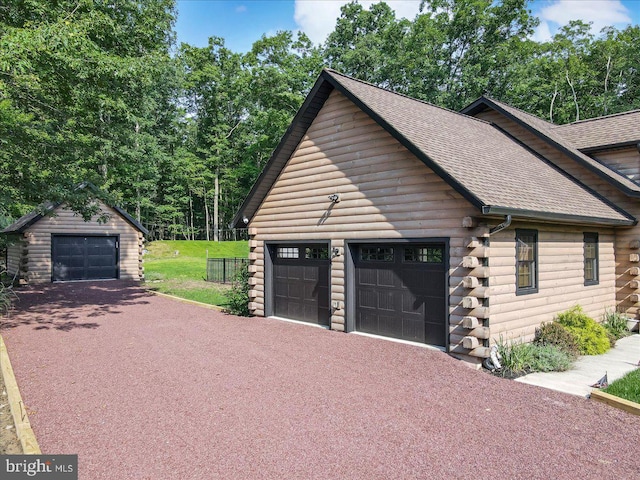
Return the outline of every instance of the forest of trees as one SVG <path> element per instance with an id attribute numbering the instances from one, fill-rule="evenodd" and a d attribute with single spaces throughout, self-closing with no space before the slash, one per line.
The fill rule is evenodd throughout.
<path id="1" fill-rule="evenodd" d="M 92 214 L 86 191 L 73 190 L 81 181 L 90 181 L 104 191 L 104 199 L 121 205 L 150 230 L 150 239 L 214 239 L 228 224 L 324 66 L 457 111 L 484 93 L 558 124 L 640 108 L 640 27 L 634 24 L 622 30 L 608 28 L 594 35 L 585 23 L 574 22 L 561 29 L 548 43 L 530 39 L 538 21 L 528 10 L 527 0 L 434 0 L 422 2 L 420 13 L 413 20 L 397 19 L 392 8 L 381 2 L 366 10 L 357 3 L 347 4 L 325 44 L 315 45 L 305 36 L 286 31 L 260 38 L 246 54 L 228 49 L 223 38 L 211 37 L 206 48 L 176 43 L 174 29 L 176 8 L 174 0 L 14 0 L 0 4 L 0 228 L 45 201 L 65 201 L 84 216 Z"/>

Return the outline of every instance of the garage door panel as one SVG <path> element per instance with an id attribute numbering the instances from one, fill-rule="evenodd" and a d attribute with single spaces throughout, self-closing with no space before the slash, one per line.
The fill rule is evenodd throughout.
<path id="1" fill-rule="evenodd" d="M 377 298 L 377 294 L 373 291 L 365 290 L 361 288 L 358 292 L 358 299 L 357 303 L 360 309 L 377 309 L 378 305 Z"/>
<path id="2" fill-rule="evenodd" d="M 444 263 L 444 244 L 424 245 L 390 245 L 378 246 L 356 245 L 355 264 L 356 330 L 396 338 L 444 346 L 446 342 L 446 271 Z"/>
<path id="3" fill-rule="evenodd" d="M 402 295 L 402 312 L 408 314 L 417 313 L 422 314 L 424 311 L 425 297 L 416 297 L 415 295 L 406 293 Z"/>
<path id="4" fill-rule="evenodd" d="M 384 287 L 394 287 L 398 284 L 398 280 L 396 274 L 393 270 L 377 270 L 377 286 Z"/>
<path id="5" fill-rule="evenodd" d="M 372 269 L 363 268 L 358 271 L 358 280 L 361 285 L 377 286 L 377 272 Z"/>
<path id="6" fill-rule="evenodd" d="M 378 310 L 385 311 L 396 311 L 396 306 L 397 294 L 394 292 L 386 291 L 382 290 L 377 292 L 377 306 Z"/>
<path id="7" fill-rule="evenodd" d="M 318 281 L 319 279 L 320 271 L 319 269 L 312 266 L 305 266 L 307 267 L 302 267 L 302 279 L 305 281 Z"/>
<path id="8" fill-rule="evenodd" d="M 402 338 L 408 340 L 412 341 L 423 342 L 425 338 L 425 334 L 426 326 L 421 315 L 416 315 L 414 319 L 409 318 L 405 318 L 403 325 Z"/>
<path id="9" fill-rule="evenodd" d="M 299 284 L 291 283 L 287 283 L 287 297 L 292 299 L 301 300 L 305 297 L 304 296 L 303 294 L 304 290 L 303 285 Z"/>
<path id="10" fill-rule="evenodd" d="M 379 331 L 378 320 L 378 315 L 375 311 L 371 310 L 372 311 L 364 311 L 360 312 L 359 317 L 359 326 L 358 330 L 366 332 L 371 331 Z"/>
<path id="11" fill-rule="evenodd" d="M 378 334 L 386 336 L 402 338 L 398 331 L 397 326 L 397 319 L 392 315 L 384 315 L 380 314 L 382 315 L 378 315 Z"/>

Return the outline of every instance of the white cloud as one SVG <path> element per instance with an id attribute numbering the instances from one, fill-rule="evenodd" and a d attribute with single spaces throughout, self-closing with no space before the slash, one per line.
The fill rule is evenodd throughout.
<path id="1" fill-rule="evenodd" d="M 340 11 L 341 7 L 349 2 L 349 0 L 295 0 L 295 8 L 294 19 L 297 24 L 315 44 L 325 42 L 327 36 L 333 31 L 337 20 L 340 16 Z M 419 11 L 420 0 L 387 0 L 386 2 L 395 12 L 397 18 L 407 18 L 412 20 Z M 379 3 L 379 1 L 364 0 L 359 2 L 365 9 L 369 9 L 372 4 Z"/>
<path id="2" fill-rule="evenodd" d="M 236 7 L 235 10 L 236 13 L 243 13 L 247 11 L 247 7 L 244 5 L 240 5 Z"/>
<path id="3" fill-rule="evenodd" d="M 534 35 L 534 40 L 543 41 L 550 40 L 553 34 L 558 28 L 567 24 L 572 20 L 581 20 L 588 23 L 592 21 L 592 33 L 597 34 L 604 26 L 614 26 L 623 27 L 632 22 L 628 9 L 624 6 L 620 0 L 554 0 L 546 3 L 539 11 L 532 12 L 539 17 L 541 22 Z"/>

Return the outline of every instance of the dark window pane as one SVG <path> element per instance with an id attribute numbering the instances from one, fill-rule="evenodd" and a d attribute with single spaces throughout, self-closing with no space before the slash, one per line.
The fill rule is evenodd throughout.
<path id="1" fill-rule="evenodd" d="M 440 247 L 406 247 L 404 253 L 404 261 L 407 262 L 434 263 L 443 263 L 443 249 Z"/>
<path id="2" fill-rule="evenodd" d="M 517 279 L 517 288 L 520 293 L 535 293 L 537 289 L 537 231 L 524 230 L 516 230 L 516 257 Z"/>
<path id="3" fill-rule="evenodd" d="M 305 259 L 329 259 L 329 251 L 328 247 L 306 247 L 305 250 Z"/>
<path id="4" fill-rule="evenodd" d="M 360 259 L 363 261 L 371 261 L 394 262 L 394 251 L 392 247 L 361 247 L 360 252 Z"/>
<path id="5" fill-rule="evenodd" d="M 585 284 L 598 284 L 598 233 L 584 233 L 584 278 Z"/>
<path id="6" fill-rule="evenodd" d="M 299 255 L 298 247 L 278 247 L 277 252 L 277 257 L 280 258 L 296 259 Z"/>

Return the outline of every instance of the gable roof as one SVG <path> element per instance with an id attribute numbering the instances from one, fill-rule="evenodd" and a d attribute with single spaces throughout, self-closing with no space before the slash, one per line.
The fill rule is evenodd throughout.
<path id="1" fill-rule="evenodd" d="M 49 202 L 44 204 L 41 209 L 35 210 L 26 214 L 0 232 L 0 234 L 13 234 L 22 233 L 45 216 L 59 207 L 63 204 L 63 202 L 55 203 Z M 148 235 L 148 230 L 139 223 L 124 210 L 117 206 L 109 206 L 113 209 L 129 223 L 135 228 L 145 235 Z"/>
<path id="2" fill-rule="evenodd" d="M 331 92 L 337 90 L 348 98 L 483 213 L 489 215 L 511 215 L 521 218 L 613 225 L 631 225 L 636 222 L 634 218 L 584 186 L 498 128 L 488 122 L 389 91 L 325 68 L 234 219 L 233 226 L 243 226 L 242 218 L 251 219 Z"/>
<path id="3" fill-rule="evenodd" d="M 565 135 L 570 136 L 563 128 L 509 105 L 485 96 L 483 96 L 462 110 L 463 114 L 472 115 L 478 113 L 487 107 L 494 109 L 519 124 L 585 167 L 615 186 L 629 196 L 640 197 L 640 185 L 619 172 L 581 152 Z"/>
<path id="4" fill-rule="evenodd" d="M 552 129 L 583 152 L 601 150 L 629 145 L 634 146 L 640 143 L 640 109 L 627 112 L 578 121 L 563 125 L 555 125 Z"/>

